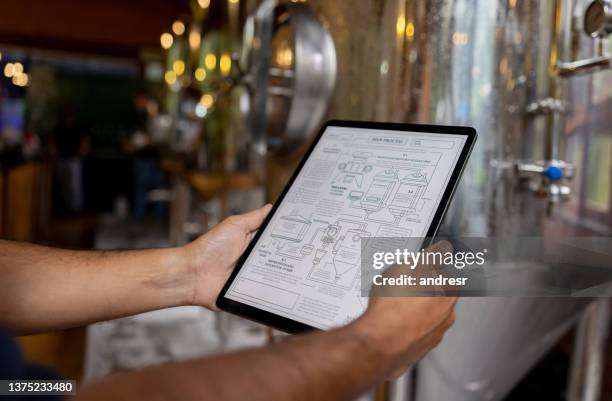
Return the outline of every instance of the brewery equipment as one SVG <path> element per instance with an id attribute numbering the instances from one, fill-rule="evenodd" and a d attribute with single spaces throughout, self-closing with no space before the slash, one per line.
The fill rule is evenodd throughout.
<path id="1" fill-rule="evenodd" d="M 310 0 L 303 2 L 267 0 L 247 0 L 253 11 L 245 26 L 239 83 L 244 89 L 245 130 L 250 133 L 257 156 L 279 159 L 303 146 L 324 118 L 469 125 L 479 130 L 480 137 L 441 231 L 446 235 L 509 237 L 571 234 L 612 236 L 609 180 L 598 180 L 598 165 L 587 156 L 599 152 L 609 160 L 611 115 L 605 107 L 612 101 L 609 41 L 612 11 L 611 0 L 437 0 L 427 1 L 405 0 Z M 500 400 L 575 322 L 587 301 L 571 299 L 503 298 L 462 298 L 457 307 L 457 321 L 438 348 L 417 366 L 418 374 L 413 383 L 398 381 L 390 393 L 395 400 L 407 400 L 412 393 L 418 401 L 445 400 L 453 401 Z M 394 218 L 411 212 L 427 177 L 400 177 L 392 170 L 378 176 L 377 186 L 350 192 L 351 204 L 374 214 L 386 206 Z M 329 259 L 339 262 L 329 279 L 338 279 L 356 259 L 334 259 L 334 244 L 354 250 L 356 237 L 368 235 L 360 227 L 343 236 L 340 224 L 335 222 L 319 233 L 321 240 L 292 251 L 292 255 L 315 253 L 315 271 L 321 275 L 332 271 L 324 266 Z M 367 168 L 367 156 L 355 155 L 340 168 L 338 180 L 357 180 Z M 302 237 L 309 219 L 296 215 L 286 220 L 285 243 Z M 287 175 L 274 171 L 275 182 Z M 607 188 L 607 197 L 594 189 Z"/>
<path id="2" fill-rule="evenodd" d="M 306 142 L 322 122 L 335 84 L 336 76 L 336 57 L 334 43 L 328 31 L 309 7 L 303 4 L 290 3 L 282 4 L 274 0 L 265 0 L 259 5 L 254 14 L 248 18 L 245 25 L 241 66 L 244 72 L 241 81 L 248 89 L 250 101 L 248 128 L 253 139 L 256 151 L 261 155 L 266 153 L 279 154 L 291 152 Z"/>
<path id="3" fill-rule="evenodd" d="M 541 236 L 566 233 L 610 234 L 610 227 L 572 213 L 573 209 L 587 209 L 586 187 L 594 185 L 584 173 L 586 160 L 581 151 L 584 136 L 593 136 L 592 127 L 611 125 L 609 113 L 596 113 L 598 105 L 610 100 L 612 96 L 600 82 L 610 79 L 605 41 L 610 25 L 610 1 L 587 2 L 568 0 L 517 1 L 439 0 L 424 2 L 408 0 L 385 0 L 341 1 L 309 0 L 308 4 L 328 28 L 336 48 L 338 77 L 328 114 L 330 118 L 465 125 L 474 126 L 481 134 L 447 217 L 443 233 L 456 236 Z M 587 301 L 574 299 L 500 298 L 462 298 L 457 307 L 457 321 L 440 346 L 418 365 L 418 374 L 411 391 L 406 380 L 394 384 L 390 395 L 400 401 L 414 394 L 417 401 L 444 400 L 500 400 L 575 321 Z M 379 195 L 368 195 L 369 189 L 352 193 L 350 201 L 375 213 L 380 201 L 393 202 L 391 182 L 398 192 L 404 184 L 391 174 L 381 178 Z M 413 205 L 408 196 L 395 211 L 402 214 Z M 578 177 L 582 190 L 571 192 L 573 177 Z M 411 183 L 410 197 L 418 190 L 418 184 Z"/>

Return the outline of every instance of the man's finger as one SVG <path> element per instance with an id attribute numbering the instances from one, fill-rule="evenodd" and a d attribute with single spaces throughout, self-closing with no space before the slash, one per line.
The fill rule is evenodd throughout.
<path id="1" fill-rule="evenodd" d="M 454 249 L 451 243 L 445 240 L 441 240 L 429 246 L 425 251 L 427 253 L 431 253 L 440 254 L 444 255 L 448 253 L 452 253 Z M 436 264 L 432 264 L 426 267 L 429 269 L 428 273 L 432 276 L 436 276 L 441 273 L 446 275 L 443 269 L 444 266 Z M 442 286 L 443 287 L 435 287 L 439 290 L 444 291 L 446 287 Z"/>
<path id="2" fill-rule="evenodd" d="M 262 207 L 246 213 L 236 216 L 236 222 L 245 228 L 246 232 L 251 232 L 257 230 L 260 226 L 263 221 L 272 208 L 272 204 L 267 204 Z"/>

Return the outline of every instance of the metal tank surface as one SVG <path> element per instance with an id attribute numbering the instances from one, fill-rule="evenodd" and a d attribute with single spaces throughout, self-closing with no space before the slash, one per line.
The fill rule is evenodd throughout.
<path id="1" fill-rule="evenodd" d="M 328 117 L 343 119 L 470 125 L 479 131 L 479 139 L 447 217 L 443 232 L 457 236 L 491 236 L 500 237 L 593 234 L 609 235 L 610 226 L 585 229 L 574 212 L 582 196 L 568 194 L 574 166 L 565 157 L 579 153 L 580 140 L 565 142 L 570 133 L 567 122 L 578 115 L 573 105 L 585 103 L 583 92 L 599 92 L 600 101 L 610 104 L 611 94 L 595 84 L 611 77 L 609 72 L 590 73 L 588 77 L 559 79 L 555 71 L 558 61 L 569 61 L 592 51 L 595 44 L 569 30 L 585 5 L 580 2 L 553 0 L 532 1 L 520 0 L 376 0 L 344 1 L 310 0 L 306 3 L 317 13 L 331 33 L 336 49 L 338 78 Z M 589 300 L 585 299 L 517 298 L 464 298 L 457 304 L 457 321 L 440 346 L 418 365 L 415 395 L 417 401 L 501 400 L 551 346 L 569 329 Z M 554 180 L 545 179 L 545 170 L 553 168 L 562 173 Z M 395 388 L 396 399 L 406 399 L 411 392 L 403 388 Z M 609 123 L 609 116 L 585 110 L 587 114 Z M 569 42 L 583 46 L 577 49 L 569 49 Z M 587 166 L 577 164 L 577 172 Z"/>

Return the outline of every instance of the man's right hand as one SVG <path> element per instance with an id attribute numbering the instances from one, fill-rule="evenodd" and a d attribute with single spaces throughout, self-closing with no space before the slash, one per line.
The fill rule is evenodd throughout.
<path id="1" fill-rule="evenodd" d="M 352 400 L 373 386 L 414 364 L 441 341 L 443 334 L 453 322 L 455 298 L 378 297 L 374 294 L 364 315 L 347 326 L 327 331 L 315 331 L 295 336 L 269 346 L 146 369 L 140 372 L 112 376 L 80 389 L 79 400 L 94 400 L 154 398 L 158 400 L 199 400 L 206 394 L 218 401 L 235 401 L 247 399 L 255 401 L 282 401 L 290 399 L 296 401 L 337 401 Z M 267 212 L 265 208 L 250 215 L 249 229 L 241 228 L 238 237 L 244 237 L 242 242 L 233 241 L 232 246 L 246 243 L 247 234 L 256 228 Z"/>
<path id="2" fill-rule="evenodd" d="M 392 371 L 390 376 L 395 376 L 418 361 L 426 354 L 440 343 L 444 334 L 452 325 L 455 319 L 454 307 L 457 301 L 457 297 L 416 297 L 384 296 L 380 294 L 373 293 L 370 299 L 368 308 L 362 316 L 351 324 L 352 328 L 362 335 L 383 354 L 391 360 Z M 426 251 L 435 252 L 445 252 L 453 250 L 448 242 L 443 241 L 433 245 Z M 394 267 L 394 274 L 401 273 L 404 267 Z"/>

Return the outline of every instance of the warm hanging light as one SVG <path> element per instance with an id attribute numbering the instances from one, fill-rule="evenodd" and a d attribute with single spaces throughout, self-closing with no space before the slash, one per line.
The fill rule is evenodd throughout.
<path id="1" fill-rule="evenodd" d="M 163 33 L 160 38 L 160 41 L 162 48 L 167 50 L 168 49 L 172 46 L 173 42 L 173 36 L 169 33 Z"/>
<path id="2" fill-rule="evenodd" d="M 14 75 L 12 78 L 12 82 L 17 86 L 23 87 L 27 86 L 28 82 L 29 82 L 29 78 L 28 74 L 24 73 L 20 73 L 19 75 Z"/>
<path id="3" fill-rule="evenodd" d="M 209 70 L 211 70 L 215 69 L 216 65 L 216 58 L 215 54 L 211 53 L 209 53 L 205 56 L 205 60 L 204 60 L 206 68 Z"/>
<path id="4" fill-rule="evenodd" d="M 13 75 L 14 67 L 13 63 L 7 63 L 5 66 L 4 71 L 4 75 L 8 78 L 12 77 Z"/>
<path id="5" fill-rule="evenodd" d="M 201 97 L 200 102 L 200 103 L 208 109 L 209 108 L 213 105 L 214 101 L 214 99 L 212 95 L 208 94 L 205 94 Z"/>
<path id="6" fill-rule="evenodd" d="M 409 38 L 413 38 L 415 30 L 414 24 L 411 20 L 407 25 L 406 28 L 405 33 L 406 31 L 406 36 Z"/>
<path id="7" fill-rule="evenodd" d="M 206 9 L 208 8 L 210 4 L 210 0 L 198 0 L 198 4 L 201 8 Z"/>
<path id="8" fill-rule="evenodd" d="M 173 70 L 176 74 L 177 76 L 183 74 L 185 70 L 185 65 L 184 61 L 179 59 L 180 60 L 176 60 L 173 64 Z"/>
<path id="9" fill-rule="evenodd" d="M 185 31 L 185 26 L 183 22 L 179 20 L 176 20 L 172 25 L 172 30 L 175 34 L 179 36 L 183 34 Z"/>
<path id="10" fill-rule="evenodd" d="M 230 72 L 232 63 L 230 55 L 226 53 L 223 53 L 220 58 L 219 66 L 221 71 L 221 75 L 227 76 Z"/>
<path id="11" fill-rule="evenodd" d="M 403 16 L 399 16 L 396 23 L 396 29 L 398 36 L 403 34 L 406 26 L 406 20 L 404 16 L 402 15 Z"/>
<path id="12" fill-rule="evenodd" d="M 278 49 L 275 54 L 274 58 L 277 65 L 282 68 L 287 68 L 291 67 L 293 60 L 293 52 L 291 48 L 287 42 L 281 42 Z"/>
<path id="13" fill-rule="evenodd" d="M 201 82 L 205 80 L 207 75 L 205 69 L 201 67 L 200 67 L 195 70 L 194 75 L 196 79 L 196 80 Z"/>
<path id="14" fill-rule="evenodd" d="M 201 41 L 200 31 L 199 33 L 197 30 L 192 30 L 189 35 L 188 42 L 189 40 L 189 45 L 192 50 L 196 50 L 200 45 Z"/>
<path id="15" fill-rule="evenodd" d="M 22 63 L 16 62 L 13 65 L 13 76 L 18 76 L 22 74 L 24 70 Z"/>
<path id="16" fill-rule="evenodd" d="M 167 71 L 164 76 L 164 78 L 167 84 L 170 85 L 174 84 L 176 81 L 176 75 L 174 71 Z"/>

